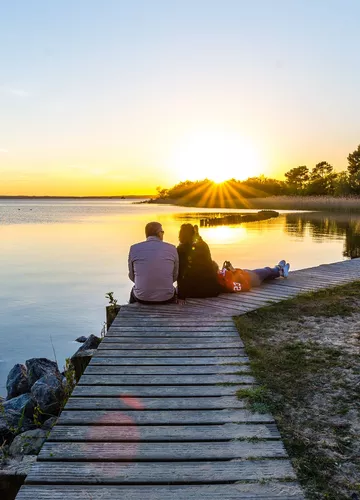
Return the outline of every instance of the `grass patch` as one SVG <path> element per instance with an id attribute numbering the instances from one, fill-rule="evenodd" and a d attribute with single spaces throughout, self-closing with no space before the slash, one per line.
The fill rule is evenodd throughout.
<path id="1" fill-rule="evenodd" d="M 237 317 L 235 321 L 250 359 L 252 372 L 261 386 L 240 389 L 236 396 L 247 400 L 248 405 L 254 412 L 271 412 L 275 418 L 301 483 L 309 499 L 348 500 L 352 494 L 360 492 L 360 466 L 358 460 L 360 445 L 356 428 L 359 423 L 359 402 L 360 392 L 358 380 L 360 364 L 359 356 L 349 348 L 349 334 L 354 335 L 349 316 L 360 311 L 360 282 L 308 294 Z M 333 332 L 336 342 L 330 342 L 324 332 L 328 332 L 333 324 L 337 326 Z M 315 322 L 309 324 L 309 317 L 316 318 Z M 348 318 L 346 323 L 340 318 Z"/>

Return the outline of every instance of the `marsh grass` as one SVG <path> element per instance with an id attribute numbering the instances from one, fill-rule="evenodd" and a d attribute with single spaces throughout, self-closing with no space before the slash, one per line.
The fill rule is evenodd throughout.
<path id="1" fill-rule="evenodd" d="M 305 489 L 309 499 L 346 500 L 354 493 L 360 493 L 360 466 L 357 458 L 360 446 L 357 428 L 360 416 L 359 401 L 360 394 L 359 383 L 360 363 L 358 355 L 349 348 L 345 331 L 339 331 L 336 346 L 323 338 L 323 326 L 344 320 L 351 324 L 352 315 L 358 313 L 360 304 L 360 281 L 352 284 L 308 294 L 237 317 L 235 320 L 250 360 L 253 373 L 261 386 L 242 389 L 237 392 L 238 397 L 245 399 L 253 411 L 271 412 L 274 416 L 301 483 Z"/>
<path id="2" fill-rule="evenodd" d="M 357 196 L 339 197 L 325 196 L 270 196 L 261 198 L 243 198 L 243 197 L 227 199 L 212 199 L 204 203 L 198 200 L 178 199 L 157 200 L 156 202 L 183 206 L 209 208 L 225 208 L 248 209 L 295 210 L 337 212 L 360 212 L 360 198 Z"/>

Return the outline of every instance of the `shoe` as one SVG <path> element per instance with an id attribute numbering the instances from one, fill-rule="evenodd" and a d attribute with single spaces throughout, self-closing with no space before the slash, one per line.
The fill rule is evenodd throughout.
<path id="1" fill-rule="evenodd" d="M 280 271 L 283 278 L 288 278 L 290 266 L 290 263 L 286 263 L 284 267 Z"/>
<path id="2" fill-rule="evenodd" d="M 277 267 L 279 267 L 281 269 L 285 267 L 286 263 L 286 262 L 285 260 L 281 260 L 277 265 Z"/>

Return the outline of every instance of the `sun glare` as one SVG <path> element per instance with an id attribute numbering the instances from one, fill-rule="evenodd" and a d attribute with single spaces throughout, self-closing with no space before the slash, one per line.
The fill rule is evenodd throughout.
<path id="1" fill-rule="evenodd" d="M 239 180 L 243 180 L 249 177 L 258 175 L 262 173 L 262 166 L 258 153 L 249 140 L 243 138 L 237 134 L 220 131 L 208 131 L 201 133 L 193 134 L 184 139 L 175 149 L 173 155 L 170 165 L 174 172 L 178 174 L 180 180 L 199 180 L 207 178 L 217 183 L 221 183 L 232 178 Z"/>

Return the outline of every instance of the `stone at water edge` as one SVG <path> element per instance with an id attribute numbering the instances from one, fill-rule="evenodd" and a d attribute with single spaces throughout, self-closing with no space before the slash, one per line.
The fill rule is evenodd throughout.
<path id="1" fill-rule="evenodd" d="M 36 455 L 39 453 L 42 446 L 47 438 L 48 433 L 46 430 L 38 429 L 33 429 L 35 430 L 30 430 L 16 436 L 9 448 L 10 455 L 14 457 L 16 456 L 31 455 Z"/>
<path id="2" fill-rule="evenodd" d="M 50 431 L 55 424 L 57 423 L 58 417 L 52 417 L 48 419 L 43 423 L 41 429 L 48 431 Z"/>
<path id="3" fill-rule="evenodd" d="M 15 435 L 19 433 L 36 428 L 33 422 L 19 412 L 11 409 L 7 409 L 0 413 L 0 443 L 7 442 L 11 442 Z"/>
<path id="4" fill-rule="evenodd" d="M 80 347 L 77 352 L 71 357 L 71 362 L 75 372 L 75 378 L 77 383 L 84 372 L 92 357 L 96 353 L 96 349 L 92 349 L 84 350 Z"/>
<path id="5" fill-rule="evenodd" d="M 78 337 L 75 341 L 81 343 L 82 343 L 86 342 L 87 338 L 88 337 L 82 336 Z"/>
<path id="6" fill-rule="evenodd" d="M 84 350 L 86 350 L 97 349 L 97 348 L 101 342 L 102 339 L 92 334 L 86 339 L 86 340 L 83 344 L 83 345 L 79 347 L 79 348 L 75 354 Z"/>
<path id="7" fill-rule="evenodd" d="M 32 396 L 43 413 L 48 416 L 53 415 L 57 415 L 61 408 L 64 397 L 64 390 L 60 373 L 59 376 L 49 374 L 39 379 L 32 387 L 31 392 Z"/>
<path id="8" fill-rule="evenodd" d="M 28 373 L 29 384 L 31 388 L 35 382 L 41 378 L 47 375 L 51 375 L 60 376 L 60 374 L 57 363 L 46 358 L 32 358 L 26 361 L 26 365 Z"/>
<path id="9" fill-rule="evenodd" d="M 29 392 L 30 389 L 27 371 L 26 365 L 22 364 L 15 364 L 13 368 L 10 371 L 8 375 L 6 384 L 7 392 L 7 399 L 9 400 L 13 398 L 23 394 Z"/>
<path id="10" fill-rule="evenodd" d="M 25 415 L 28 418 L 32 419 L 35 405 L 35 402 L 32 397 L 30 392 L 16 397 L 4 402 L 3 405 L 4 410 L 13 410 Z"/>

